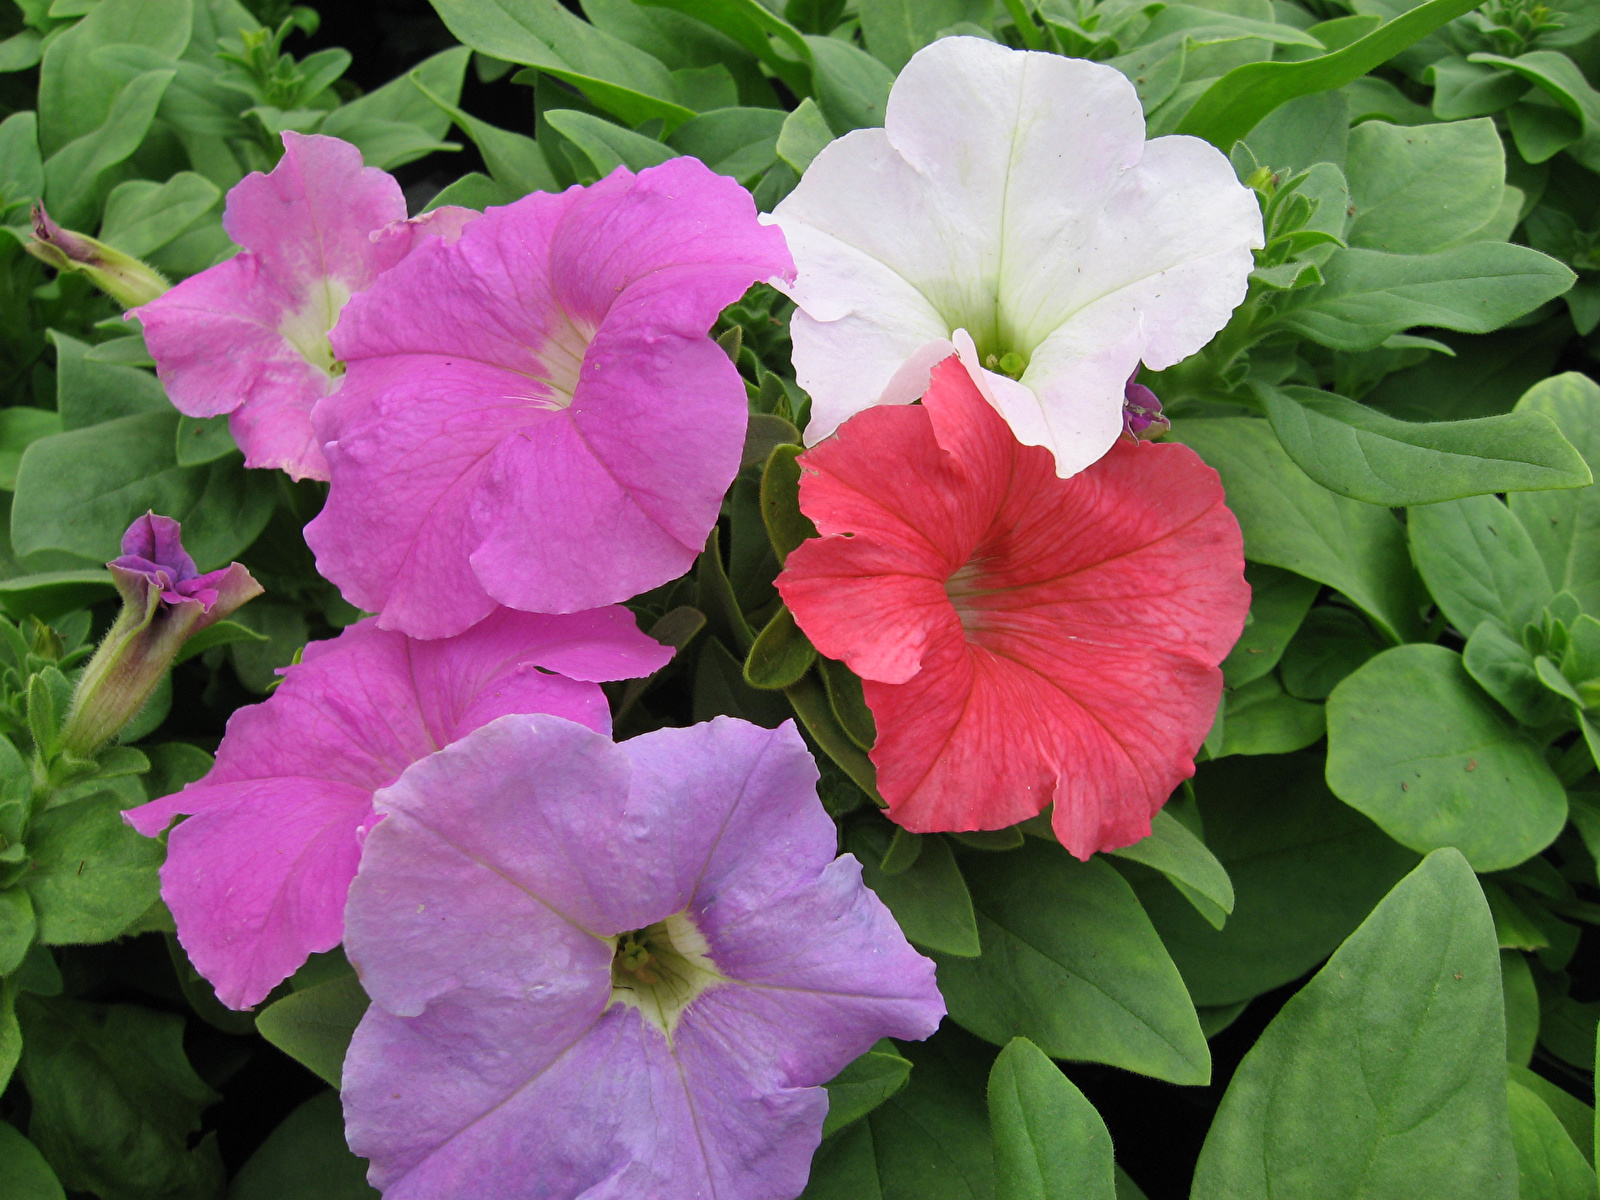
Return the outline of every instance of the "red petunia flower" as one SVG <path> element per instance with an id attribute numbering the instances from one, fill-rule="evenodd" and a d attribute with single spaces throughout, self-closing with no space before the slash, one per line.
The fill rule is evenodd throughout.
<path id="1" fill-rule="evenodd" d="M 802 456 L 801 507 L 822 534 L 791 553 L 777 585 L 797 622 L 823 655 L 842 660 L 861 677 L 879 732 L 871 755 L 891 818 L 915 832 L 1006 828 L 1054 804 L 1053 825 L 1060 842 L 1079 858 L 1139 841 L 1175 786 L 1193 773 L 1193 758 L 1212 722 L 1223 684 L 1218 664 L 1238 638 L 1248 609 L 1241 534 L 1216 474 L 1184 445 L 1119 442 L 1093 466 L 1068 479 L 1057 478 L 1049 451 L 1021 445 L 954 357 L 937 366 L 921 406 L 878 406 L 855 415 L 832 437 Z"/>

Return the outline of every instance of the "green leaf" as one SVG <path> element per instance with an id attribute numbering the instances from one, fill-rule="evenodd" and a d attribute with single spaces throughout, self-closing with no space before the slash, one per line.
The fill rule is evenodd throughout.
<path id="1" fill-rule="evenodd" d="M 114 181 L 109 172 L 134 154 L 144 140 L 175 71 L 157 70 L 135 75 L 118 93 L 102 126 L 70 142 L 44 161 L 45 197 L 55 219 L 67 228 L 88 226 L 95 218 L 101 201 Z"/>
<path id="2" fill-rule="evenodd" d="M 1509 499 L 1510 508 L 1520 519 L 1546 567 L 1552 587 L 1571 592 L 1588 612 L 1600 614 L 1600 540 L 1593 535 L 1600 526 L 1600 485 L 1582 489 L 1556 492 L 1513 494 Z M 1570 371 L 1536 384 L 1517 402 L 1517 411 L 1543 414 L 1552 419 L 1593 469 L 1600 467 L 1600 385 L 1582 374 Z"/>
<path id="3" fill-rule="evenodd" d="M 1502 111 L 1526 94 L 1530 84 L 1512 72 L 1454 57 L 1439 59 L 1425 70 L 1424 79 L 1434 85 L 1432 108 L 1434 115 L 1444 121 L 1486 116 Z"/>
<path id="4" fill-rule="evenodd" d="M 802 174 L 814 159 L 833 139 L 833 134 L 815 101 L 808 97 L 784 119 L 775 147 L 777 155 L 798 174 Z"/>
<path id="5" fill-rule="evenodd" d="M 102 569 L 50 572 L 15 577 L 0 581 L 0 604 L 11 617 L 18 618 L 33 615 L 47 621 L 103 599 L 115 591 L 110 573 Z"/>
<path id="6" fill-rule="evenodd" d="M 1453 850 L 1436 851 L 1392 891 L 1308 985 L 1288 1002 L 1241 1064 L 1223 1099 L 1196 1168 L 1193 1200 L 1264 1200 L 1273 1195 L 1299 1200 L 1346 1200 L 1350 1197 L 1454 1196 L 1506 1200 L 1516 1197 L 1516 1173 L 1505 1099 L 1504 1030 L 1495 939 L 1487 906 L 1465 861 Z"/>
<path id="7" fill-rule="evenodd" d="M 1115 856 L 1139 863 L 1163 873 L 1215 928 L 1222 929 L 1227 915 L 1234 910 L 1235 896 L 1227 871 L 1205 844 L 1179 820 L 1163 809 L 1152 817 L 1152 835 L 1127 847 L 1109 852 Z"/>
<path id="8" fill-rule="evenodd" d="M 794 713 L 785 696 L 752 688 L 744 679 L 743 663 L 728 650 L 719 638 L 712 636 L 702 640 L 694 675 L 692 716 L 695 721 L 706 721 L 718 715 L 734 716 L 768 728 L 774 728 L 793 717 Z"/>
<path id="9" fill-rule="evenodd" d="M 128 1005 L 97 1005 L 25 995 L 17 1003 L 25 1037 L 21 1073 L 33 1104 L 29 1134 L 69 1190 L 94 1192 L 105 1200 L 212 1200 L 222 1187 L 223 1169 L 214 1134 L 208 1134 L 191 1150 L 190 1138 L 199 1132 L 202 1111 L 220 1099 L 194 1072 L 183 1052 L 183 1017 Z"/>
<path id="10" fill-rule="evenodd" d="M 1591 1200 L 1600 1195 L 1593 1167 L 1587 1163 L 1557 1117 L 1539 1096 L 1515 1080 L 1508 1080 L 1507 1085 L 1511 1131 L 1520 1180 L 1520 1196 L 1525 1200 Z"/>
<path id="11" fill-rule="evenodd" d="M 160 840 L 141 836 L 123 821 L 117 798 L 104 792 L 48 810 L 35 817 L 26 841 L 33 868 L 23 881 L 37 914 L 40 941 L 53 945 L 105 942 L 115 937 L 150 907 L 159 896 L 158 871 L 166 852 Z"/>
<path id="12" fill-rule="evenodd" d="M 0 490 L 14 491 L 22 454 L 28 445 L 40 438 L 61 432 L 62 424 L 59 414 L 28 407 L 0 408 Z"/>
<path id="13" fill-rule="evenodd" d="M 1500 492 L 1583 487 L 1593 481 L 1588 466 L 1551 420 L 1538 413 L 1522 412 L 1455 422 L 1415 423 L 1400 421 L 1338 395 L 1308 387 L 1260 388 L 1270 421 L 1286 451 L 1313 480 L 1341 496 L 1389 507 L 1421 505 Z"/>
<path id="14" fill-rule="evenodd" d="M 435 0 L 434 8 L 456 39 L 475 50 L 500 60 L 533 67 L 577 88 L 585 97 L 633 127 L 657 117 L 671 129 L 695 116 L 694 111 L 675 102 L 673 83 L 665 66 L 654 57 L 574 16 L 555 0 Z"/>
<path id="15" fill-rule="evenodd" d="M 783 564 L 788 554 L 806 539 L 817 536 L 816 527 L 799 509 L 799 485 L 801 470 L 796 460 L 804 449 L 798 445 L 773 447 L 763 473 L 761 487 L 761 508 L 770 539 L 779 564 Z"/>
<path id="16" fill-rule="evenodd" d="M 38 146 L 36 114 L 30 111 L 12 113 L 0 125 L 0 216 L 5 216 L 15 209 L 17 217 L 22 217 L 27 206 L 38 199 L 43 189 L 43 169 Z"/>
<path id="17" fill-rule="evenodd" d="M 0 978 L 0 1091 L 5 1090 L 12 1079 L 20 1058 L 22 1047 L 22 1033 L 15 1009 L 16 1001 L 22 990 L 21 972 L 10 977 Z M 0 1168 L 0 1182 L 5 1179 L 4 1171 Z M 0 1153 L 0 1162 L 5 1157 Z"/>
<path id="18" fill-rule="evenodd" d="M 1093 1105 L 1044 1053 L 1022 1036 L 1010 1041 L 994 1062 L 988 1085 L 989 1112 L 994 1139 L 997 1197 L 1001 1200 L 1116 1200 L 1116 1190 L 1111 1137 Z"/>
<path id="19" fill-rule="evenodd" d="M 824 682 L 832 712 L 842 728 L 854 743 L 864 750 L 870 750 L 876 741 L 875 719 L 864 698 L 863 681 L 842 663 L 818 656 L 817 663 Z"/>
<path id="20" fill-rule="evenodd" d="M 799 31 L 758 0 L 652 0 L 652 4 L 680 12 L 717 30 L 752 54 L 797 94 L 806 91 L 807 70 L 813 56 Z"/>
<path id="21" fill-rule="evenodd" d="M 676 129 L 665 141 L 680 153 L 697 157 L 714 171 L 750 185 L 776 160 L 779 135 L 786 123 L 786 115 L 780 110 L 744 107 L 727 107 L 704 113 Z"/>
<path id="22" fill-rule="evenodd" d="M 1331 604 L 1312 609 L 1286 652 L 1278 673 L 1288 695 L 1305 700 L 1325 700 L 1339 682 L 1384 648 L 1360 614 Z"/>
<path id="23" fill-rule="evenodd" d="M 1249 561 L 1245 568 L 1245 577 L 1252 590 L 1249 617 L 1239 640 L 1221 665 L 1227 687 L 1237 688 L 1270 672 L 1285 652 L 1320 589 L 1316 582 L 1291 572 Z"/>
<path id="24" fill-rule="evenodd" d="M 826 1085 L 829 1105 L 822 1132 L 825 1138 L 866 1115 L 905 1087 L 911 1073 L 911 1062 L 899 1054 L 891 1040 L 881 1039 L 873 1048 L 850 1063 Z"/>
<path id="25" fill-rule="evenodd" d="M 32 902 L 25 888 L 14 886 L 0 892 L 0 976 L 8 975 L 18 967 L 34 939 L 37 928 Z"/>
<path id="26" fill-rule="evenodd" d="M 1471 62 L 1497 65 L 1517 74 L 1539 88 L 1580 124 L 1583 135 L 1569 146 L 1569 153 L 1591 171 L 1600 170 L 1600 94 L 1588 83 L 1583 71 L 1570 57 L 1555 50 L 1537 50 L 1514 59 L 1488 53 L 1475 53 L 1468 56 Z"/>
<path id="27" fill-rule="evenodd" d="M 219 202 L 222 192 L 213 182 L 194 172 L 184 171 L 174 175 L 163 184 L 148 180 L 131 180 L 118 185 L 108 196 L 99 235 L 100 239 L 127 254 L 143 258 L 169 243 Z"/>
<path id="28" fill-rule="evenodd" d="M 841 136 L 854 129 L 881 126 L 894 73 L 872 56 L 845 41 L 836 38 L 809 36 L 805 39 L 813 59 L 814 97 L 823 116 L 834 133 Z"/>
<path id="29" fill-rule="evenodd" d="M 365 163 L 388 171 L 438 150 L 455 148 L 442 140 L 450 126 L 450 116 L 439 108 L 439 102 L 453 106 L 458 101 L 470 52 L 466 47 L 452 47 L 425 60 L 410 72 L 337 108 L 323 119 L 317 132 L 351 142 L 361 150 Z"/>
<path id="30" fill-rule="evenodd" d="M 971 896 L 946 839 L 934 834 L 920 839 L 918 853 L 910 864 L 892 872 L 883 868 L 891 843 L 880 823 L 859 823 L 850 830 L 846 844 L 862 864 L 863 881 L 888 907 L 908 940 L 925 948 L 960 957 L 976 957 L 981 951 L 978 929 Z"/>
<path id="31" fill-rule="evenodd" d="M 1504 147 L 1492 121 L 1481 119 L 1418 127 L 1401 127 L 1380 121 L 1363 123 L 1351 131 L 1346 173 L 1354 212 L 1345 234 L 1348 245 L 1403 254 L 1426 254 L 1459 243 L 1493 219 L 1500 205 L 1505 177 Z"/>
<path id="32" fill-rule="evenodd" d="M 969 854 L 962 862 L 977 915 L 982 957 L 964 959 L 936 953 L 940 986 L 955 1022 L 997 1045 L 1017 1035 L 1027 1036 L 1053 1057 L 1103 1062 L 1177 1083 L 1204 1084 L 1210 1077 L 1210 1057 L 1191 1002 L 1174 965 L 1128 884 L 1102 859 L 1079 864 L 1061 847 L 1031 839 L 1020 849 L 1006 854 Z"/>
<path id="33" fill-rule="evenodd" d="M 1417 855 L 1395 843 L 1364 816 L 1337 801 L 1324 784 L 1322 755 L 1306 753 L 1280 758 L 1230 758 L 1200 765 L 1194 781 L 1208 846 L 1230 874 L 1236 903 L 1224 930 L 1213 929 L 1164 879 L 1153 875 L 1134 887 L 1177 965 L 1196 1003 L 1213 1007 L 1239 1003 L 1297 978 L 1325 958 L 1417 860 Z"/>
<path id="34" fill-rule="evenodd" d="M 678 156 L 672 148 L 652 138 L 642 136 L 602 118 L 573 109 L 557 109 L 544 114 L 551 125 L 586 155 L 593 166 L 596 178 L 603 178 L 619 166 L 625 166 L 636 172 Z"/>
<path id="35" fill-rule="evenodd" d="M 0 1121 L 0 1194 L 11 1200 L 65 1200 L 65 1194 L 59 1181 L 37 1148 L 11 1125 Z"/>
<path id="36" fill-rule="evenodd" d="M 187 641 L 174 659 L 174 666 L 196 656 L 213 647 L 237 643 L 265 644 L 270 641 L 268 636 L 235 621 L 223 620 L 206 627 Z"/>
<path id="37" fill-rule="evenodd" d="M 425 208 L 424 212 L 450 205 L 456 205 L 482 212 L 488 207 L 508 204 L 520 197 L 513 189 L 480 172 L 470 172 L 438 192 Z"/>
<path id="38" fill-rule="evenodd" d="M 757 636 L 746 659 L 743 669 L 744 680 L 752 686 L 766 690 L 781 690 L 796 684 L 817 658 L 816 651 L 795 623 L 793 616 L 785 604 L 781 606 Z"/>
<path id="39" fill-rule="evenodd" d="M 277 486 L 270 472 L 247 472 L 233 457 L 196 467 L 178 467 L 175 454 L 178 413 L 169 412 L 130 416 L 40 439 L 24 451 L 12 513 L 12 541 L 19 556 L 50 548 L 105 561 L 117 555 L 122 534 L 133 520 L 150 509 L 182 522 L 185 546 L 203 571 L 226 564 L 247 547 L 265 527 L 276 501 Z"/>
<path id="40" fill-rule="evenodd" d="M 1507 1031 L 1507 1060 L 1510 1068 L 1524 1067 L 1531 1059 L 1537 1043 L 1540 1018 L 1539 999 L 1526 956 L 1518 951 L 1501 949 L 1502 990 L 1504 999 Z M 1593 1128 L 1592 1111 L 1587 1128 Z"/>
<path id="41" fill-rule="evenodd" d="M 1481 871 L 1503 870 L 1526 860 L 1553 841 L 1568 820 L 1565 791 L 1535 744 L 1519 731 L 1467 674 L 1460 655 L 1443 647 L 1417 644 L 1394 648 L 1371 660 L 1337 687 L 1327 703 L 1329 731 L 1328 783 L 1338 797 L 1370 817 L 1399 842 L 1421 852 L 1454 845 Z"/>
<path id="42" fill-rule="evenodd" d="M 1325 281 L 1321 287 L 1299 289 L 1264 329 L 1287 329 L 1337 351 L 1373 350 L 1394 334 L 1419 325 L 1473 333 L 1487 333 L 1567 291 L 1576 277 L 1565 265 L 1528 247 L 1498 242 L 1476 242 L 1425 255 L 1392 254 L 1366 249 L 1336 249 L 1320 267 Z"/>
<path id="43" fill-rule="evenodd" d="M 1288 570 L 1337 588 L 1372 617 L 1386 636 L 1397 642 L 1420 635 L 1419 607 L 1423 597 L 1406 549 L 1404 528 L 1385 510 L 1341 497 L 1318 485 L 1288 457 L 1268 423 L 1251 417 L 1174 421 L 1173 436 L 1196 450 L 1221 475 L 1229 505 L 1242 525 L 1246 558 Z"/>
<path id="44" fill-rule="evenodd" d="M 550 166 L 543 149 L 534 139 L 522 134 L 500 129 L 472 116 L 427 87 L 418 75 L 413 75 L 413 82 L 418 91 L 452 119 L 476 145 L 493 180 L 509 194 L 504 199 L 498 198 L 490 202 L 505 203 L 536 191 L 560 192 L 561 186 Z"/>
<path id="45" fill-rule="evenodd" d="M 1444 615 L 1458 631 L 1469 635 L 1484 620 L 1494 620 L 1519 635 L 1525 624 L 1539 620 L 1553 593 L 1544 566 L 1527 529 L 1512 510 L 1491 495 L 1414 508 L 1407 513 L 1413 559 Z"/>
<path id="46" fill-rule="evenodd" d="M 342 1064 L 352 1036 L 369 1002 L 354 972 L 291 993 L 269 1005 L 258 1014 L 255 1025 L 264 1038 L 334 1087 L 339 1087 Z"/>
<path id="47" fill-rule="evenodd" d="M 993 4 L 984 0 L 857 0 L 862 32 L 869 51 L 896 74 L 917 51 L 935 40 L 942 31 L 961 22 L 971 22 L 987 25 L 991 22 Z"/>
<path id="48" fill-rule="evenodd" d="M 1324 706 L 1287 695 L 1277 677 L 1269 675 L 1226 693 L 1221 746 L 1214 751 L 1215 756 L 1277 754 L 1290 753 L 1318 742 L 1325 731 Z"/>
<path id="49" fill-rule="evenodd" d="M 184 415 L 180 417 L 175 442 L 175 459 L 180 467 L 198 466 L 214 461 L 238 450 L 229 430 L 229 419 L 227 415 L 204 418 L 195 418 Z"/>
<path id="50" fill-rule="evenodd" d="M 1476 7 L 1471 0 L 1428 0 L 1338 51 L 1299 62 L 1253 62 L 1237 67 L 1212 84 L 1189 109 L 1175 132 L 1197 135 L 1226 151 L 1277 106 L 1297 97 L 1342 87 L 1359 78 L 1437 28 Z"/>
<path id="51" fill-rule="evenodd" d="M 1559 720 L 1566 710 L 1560 699 L 1549 692 L 1540 680 L 1533 655 L 1497 621 L 1485 620 L 1471 633 L 1463 652 L 1463 664 L 1468 674 L 1521 724 L 1537 728 Z"/>
<path id="52" fill-rule="evenodd" d="M 914 1064 L 910 1084 L 860 1121 L 854 1122 L 821 1143 L 813 1160 L 810 1181 L 800 1200 L 995 1200 L 993 1150 L 981 1079 L 945 1051 L 953 1040 L 942 1033 L 929 1042 L 903 1044 L 900 1051 Z"/>
<path id="53" fill-rule="evenodd" d="M 54 37 L 43 53 L 39 82 L 39 146 L 47 157 L 104 124 L 125 77 L 102 67 L 95 53 L 105 47 L 139 46 L 166 60 L 177 60 L 189 43 L 193 19 L 190 0 L 101 0 L 85 19 Z"/>
<path id="54" fill-rule="evenodd" d="M 379 1193 L 366 1182 L 367 1161 L 352 1154 L 345 1141 L 343 1116 L 337 1092 L 326 1091 L 301 1104 L 272 1131 L 235 1177 L 228 1191 L 228 1200 L 379 1200 Z"/>
<path id="55" fill-rule="evenodd" d="M 63 430 L 72 431 L 121 417 L 154 413 L 171 413 L 172 409 L 159 382 L 150 372 L 116 364 L 103 363 L 89 356 L 91 346 L 52 329 L 49 336 L 56 349 L 57 365 L 57 406 Z"/>

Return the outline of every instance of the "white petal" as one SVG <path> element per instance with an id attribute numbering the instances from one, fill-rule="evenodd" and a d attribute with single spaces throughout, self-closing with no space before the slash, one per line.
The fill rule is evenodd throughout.
<path id="1" fill-rule="evenodd" d="M 858 130 L 826 147 L 772 217 L 787 234 L 798 269 L 794 342 L 797 371 L 827 429 L 883 396 L 899 364 L 933 340 L 967 328 L 975 341 L 973 360 L 1016 350 L 1030 362 L 1020 382 L 984 371 L 994 403 L 1024 442 L 1050 447 L 1064 476 L 1083 468 L 1107 450 L 1122 428 L 1123 383 L 1141 360 L 1163 368 L 1199 350 L 1223 325 L 1244 294 L 1261 228 L 1258 206 L 1219 151 L 1194 138 L 1168 137 L 1145 144 L 1142 112 L 1132 85 L 1113 68 L 1060 56 L 1016 51 L 976 38 L 946 38 L 923 49 L 908 63 L 891 91 L 884 130 Z"/>

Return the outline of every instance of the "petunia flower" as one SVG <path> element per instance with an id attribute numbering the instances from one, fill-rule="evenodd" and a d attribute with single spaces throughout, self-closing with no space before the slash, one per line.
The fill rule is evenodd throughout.
<path id="1" fill-rule="evenodd" d="M 817 799 L 815 765 L 791 723 L 771 731 L 733 718 L 649 733 L 619 744 L 554 716 L 506 716 L 411 768 L 376 800 L 384 819 L 369 838 L 347 911 L 347 950 L 372 1001 L 343 1062 L 347 1138 L 387 1200 L 474 1200 L 489 1197 L 789 1200 L 803 1190 L 828 1104 L 821 1085 L 883 1035 L 915 1040 L 931 1035 L 945 1012 L 930 962 L 914 952 L 849 855 L 836 858 L 836 830 Z"/>
<path id="2" fill-rule="evenodd" d="M 327 338 L 345 303 L 432 234 L 449 240 L 477 213 L 458 208 L 441 209 L 409 222 L 399 183 L 380 169 L 363 167 L 359 149 L 334 137 L 283 132 L 284 156 L 269 174 L 252 173 L 229 191 L 222 225 L 243 252 L 186 280 L 131 313 L 139 318 L 161 380 L 178 411 L 198 418 L 230 413 L 229 428 L 251 467 L 279 467 L 295 478 L 327 479 L 327 465 L 309 419 L 314 404 L 339 387 L 342 371 Z"/>
<path id="3" fill-rule="evenodd" d="M 792 273 L 781 232 L 759 225 L 750 193 L 687 156 L 634 174 L 622 167 L 591 187 L 532 194 L 474 221 L 454 244 L 429 243 L 350 304 L 333 336 L 348 371 L 343 388 L 317 408 L 316 422 L 331 464 L 330 500 L 306 532 L 322 573 L 383 625 L 421 638 L 457 634 L 500 604 L 527 611 L 566 612 L 623 600 L 682 574 L 702 548 L 740 461 L 748 410 L 745 389 L 728 356 L 706 335 L 717 314 L 755 282 Z"/>
<path id="4" fill-rule="evenodd" d="M 232 715 L 211 773 L 181 791 L 129 811 L 124 816 L 139 832 L 155 837 L 179 814 L 193 814 L 171 831 L 161 887 L 190 960 L 230 1008 L 252 1007 L 315 952 L 329 950 L 342 940 L 344 901 L 374 814 L 372 797 L 413 763 L 505 713 L 552 712 L 604 733 L 611 727 L 607 700 L 595 681 L 642 676 L 664 665 L 672 651 L 639 632 L 626 609 L 609 608 L 553 618 L 501 610 L 460 638 L 418 643 L 364 620 L 327 642 L 312 643 L 269 699 Z"/>
<path id="5" fill-rule="evenodd" d="M 1223 685 L 1218 665 L 1238 638 L 1249 606 L 1240 532 L 1215 473 L 1184 445 L 1120 441 L 1095 465 L 1067 480 L 1056 477 L 1048 451 L 1020 444 L 953 357 L 936 368 L 922 406 L 872 408 L 845 423 L 834 437 L 801 456 L 800 505 L 822 534 L 791 552 L 776 585 L 797 622 L 822 654 L 844 661 L 862 680 L 878 733 L 871 755 L 890 817 L 912 831 L 997 829 L 1027 819 L 1053 803 L 1053 827 L 1061 843 L 1080 858 L 1147 837 L 1152 816 L 1193 768 L 1193 757 L 1212 723 Z"/>
<path id="6" fill-rule="evenodd" d="M 792 332 L 797 380 L 813 397 L 806 442 L 813 445 L 853 414 L 875 404 L 911 402 L 925 391 L 929 368 L 955 350 L 1023 444 L 1048 448 L 1064 478 L 1095 462 L 1121 434 L 1124 382 L 1140 361 L 1161 370 L 1197 352 L 1222 328 L 1244 295 L 1263 229 L 1258 204 L 1217 149 L 1194 137 L 1170 136 L 1148 141 L 1135 87 L 1110 66 L 1050 54 L 1018 51 L 978 38 L 953 37 L 930 44 L 911 59 L 890 90 L 884 128 L 852 131 L 824 148 L 771 218 L 785 231 L 798 269 Z"/>
<path id="7" fill-rule="evenodd" d="M 62 748 L 73 756 L 86 757 L 117 734 L 143 708 L 189 637 L 230 615 L 264 589 L 239 562 L 202 575 L 182 544 L 180 522 L 151 512 L 133 521 L 120 543 L 123 554 L 106 565 L 124 605 L 79 679 L 62 735 Z"/>

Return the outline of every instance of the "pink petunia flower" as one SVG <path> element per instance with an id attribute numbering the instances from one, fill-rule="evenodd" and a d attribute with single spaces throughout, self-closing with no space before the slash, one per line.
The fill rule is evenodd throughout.
<path id="1" fill-rule="evenodd" d="M 822 533 L 790 554 L 777 586 L 798 623 L 822 654 L 845 661 L 860 677 L 879 732 L 871 755 L 891 817 L 912 831 L 996 829 L 1009 826 L 1054 805 L 1053 826 L 1061 843 L 1079 858 L 1139 841 L 1177 783 L 1193 774 L 1193 757 L 1212 723 L 1223 685 L 1218 665 L 1242 630 L 1249 603 L 1239 530 L 1215 473 L 1183 445 L 1119 442 L 1097 463 L 1067 480 L 1058 478 L 1048 450 L 1021 445 L 953 356 L 937 367 L 922 406 L 881 406 L 862 411 L 802 458 L 801 507 Z"/>
<path id="2" fill-rule="evenodd" d="M 418 643 L 364 620 L 329 641 L 311 644 L 268 701 L 234 713 L 210 774 L 180 792 L 126 812 L 127 821 L 146 836 L 157 836 L 178 814 L 193 814 L 171 832 L 161 888 L 190 959 L 230 1008 L 252 1007 L 315 952 L 331 949 L 343 938 L 343 907 L 373 815 L 372 793 L 392 782 L 411 764 L 505 713 L 552 712 L 604 733 L 610 729 L 609 707 L 596 681 L 647 675 L 666 663 L 672 651 L 639 632 L 630 613 L 616 607 L 560 616 L 541 616 L 501 610 L 460 638 Z"/>
<path id="3" fill-rule="evenodd" d="M 683 573 L 701 549 L 739 463 L 748 411 L 744 386 L 726 354 L 706 334 L 718 313 L 756 281 L 793 274 L 781 232 L 761 225 L 748 192 L 689 157 L 633 174 L 622 168 L 588 188 L 530 195 L 474 221 L 454 244 L 429 243 L 349 305 L 332 339 L 348 370 L 343 388 L 318 407 L 315 419 L 332 467 L 330 500 L 306 531 L 321 572 L 384 626 L 421 638 L 457 634 L 500 604 L 527 611 L 567 612 L 625 599 Z"/>
<path id="4" fill-rule="evenodd" d="M 413 767 L 376 799 L 385 820 L 372 832 L 349 900 L 347 949 L 372 1000 L 342 1067 L 347 1138 L 387 1200 L 475 1200 L 486 1197 L 790 1200 L 803 1190 L 829 1102 L 821 1085 L 881 1037 L 926 1038 L 945 1013 L 931 962 L 914 952 L 850 855 L 837 857 L 836 830 L 816 797 L 817 768 L 791 723 L 771 731 L 733 718 L 649 733 L 619 744 L 553 716 L 506 716 Z"/>
<path id="5" fill-rule="evenodd" d="M 197 418 L 230 414 L 229 426 L 250 467 L 280 467 L 296 478 L 327 479 L 327 464 L 311 424 L 311 408 L 340 385 L 342 371 L 327 337 L 346 302 L 431 234 L 452 240 L 476 212 L 448 207 L 409 222 L 400 186 L 385 171 L 363 167 L 359 149 L 336 138 L 284 132 L 284 156 L 270 174 L 253 173 L 229 191 L 222 224 L 243 252 L 184 281 L 131 313 L 140 319 L 162 383 L 178 411 Z"/>

